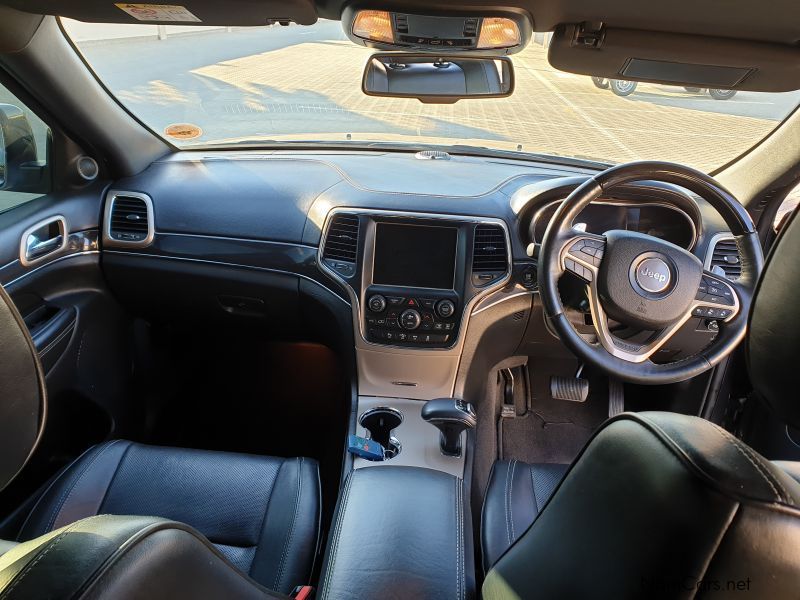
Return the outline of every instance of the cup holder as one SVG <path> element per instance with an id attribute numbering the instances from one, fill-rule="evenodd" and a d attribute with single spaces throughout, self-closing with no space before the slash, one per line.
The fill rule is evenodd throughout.
<path id="1" fill-rule="evenodd" d="M 391 435 L 392 431 L 402 423 L 403 419 L 402 413 L 395 409 L 387 407 L 377 407 L 364 412 L 359 419 L 359 423 L 369 432 L 369 437 L 383 446 L 385 450 L 384 459 L 388 460 L 395 457 L 401 452 L 402 446 L 398 439 Z"/>

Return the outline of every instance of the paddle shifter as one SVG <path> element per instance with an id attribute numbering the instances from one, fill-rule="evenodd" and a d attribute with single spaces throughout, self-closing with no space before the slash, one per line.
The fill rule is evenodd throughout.
<path id="1" fill-rule="evenodd" d="M 437 427 L 440 431 L 440 445 L 441 451 L 444 455 L 457 457 L 461 456 L 461 435 L 464 430 L 474 428 L 477 422 L 476 416 L 471 404 L 457 398 L 444 398 L 427 401 L 422 409 L 421 415 L 424 420 Z"/>

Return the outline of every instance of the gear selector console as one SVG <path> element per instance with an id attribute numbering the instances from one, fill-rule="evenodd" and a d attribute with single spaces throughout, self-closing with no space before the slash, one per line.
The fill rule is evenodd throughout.
<path id="1" fill-rule="evenodd" d="M 462 452 L 461 441 L 461 435 L 464 431 L 476 427 L 477 419 L 472 405 L 459 398 L 443 398 L 429 401 L 422 408 L 421 415 L 424 420 L 437 427 L 440 431 L 440 448 L 442 453 L 448 456 L 460 457 Z"/>

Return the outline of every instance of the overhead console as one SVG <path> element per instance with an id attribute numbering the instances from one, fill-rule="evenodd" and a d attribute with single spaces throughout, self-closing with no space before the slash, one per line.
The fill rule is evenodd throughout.
<path id="1" fill-rule="evenodd" d="M 412 50 L 424 52 L 459 52 L 478 51 L 483 54 L 504 55 L 519 52 L 527 45 L 532 35 L 532 24 L 528 15 L 521 10 L 507 9 L 492 9 L 490 13 L 475 10 L 465 11 L 437 11 L 433 14 L 422 14 L 369 9 L 364 4 L 356 8 L 349 4 L 344 10 L 341 17 L 343 29 L 353 43 L 383 50 Z"/>
<path id="2" fill-rule="evenodd" d="M 358 338 L 371 345 L 424 349 L 447 349 L 455 346 L 463 332 L 469 309 L 479 297 L 503 284 L 509 277 L 511 264 L 508 233 L 504 223 L 496 219 L 366 211 L 338 210 L 329 215 L 320 249 L 320 265 L 328 273 L 346 285 L 352 295 Z"/>

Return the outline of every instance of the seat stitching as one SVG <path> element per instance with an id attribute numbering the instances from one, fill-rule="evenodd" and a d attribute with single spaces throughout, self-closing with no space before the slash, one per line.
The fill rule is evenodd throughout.
<path id="1" fill-rule="evenodd" d="M 511 472 L 511 477 L 509 489 L 509 516 L 511 531 L 511 542 L 513 543 L 516 538 L 513 517 L 513 485 L 515 470 L 517 462 L 518 461 L 514 460 Z"/>
<path id="2" fill-rule="evenodd" d="M 48 552 L 49 552 L 64 539 L 64 538 L 77 524 L 77 522 L 67 527 L 65 530 L 48 543 L 48 545 L 34 560 L 25 567 L 16 579 L 0 596 L 0 598 L 7 598 L 11 592 L 25 577 L 33 568 L 37 563 L 41 561 Z"/>
<path id="3" fill-rule="evenodd" d="M 465 567 L 462 556 L 463 550 L 463 542 L 462 538 L 463 528 L 463 519 L 461 495 L 462 491 L 460 479 L 456 478 L 455 482 L 456 492 L 455 496 L 456 500 L 456 515 L 457 525 L 456 548 L 456 558 L 457 596 L 459 600 L 464 597 L 464 584 L 463 579 Z"/>
<path id="4" fill-rule="evenodd" d="M 102 499 L 98 507 L 98 515 L 103 513 L 103 509 L 106 501 L 123 464 L 134 443 L 130 442 L 127 442 L 127 446 L 121 455 L 113 474 L 109 481 Z"/>
<path id="5" fill-rule="evenodd" d="M 302 473 L 303 459 L 301 456 L 298 460 L 298 483 L 295 500 L 295 508 L 286 543 L 285 543 L 279 568 L 274 585 L 276 590 L 280 590 L 280 583 L 282 579 L 285 562 L 285 560 L 292 542 L 295 524 L 298 516 L 300 500 L 302 488 Z"/>
<path id="6" fill-rule="evenodd" d="M 109 448 L 116 444 L 120 440 L 114 440 L 98 450 L 97 454 L 87 464 L 75 478 L 70 486 L 63 492 L 55 506 L 47 527 L 46 531 L 50 531 L 54 525 L 57 518 L 63 508 L 80 482 L 93 465 L 97 462 L 100 457 L 106 453 Z"/>
<path id="7" fill-rule="evenodd" d="M 741 445 L 737 439 L 728 432 L 715 425 L 714 428 L 723 438 L 731 442 L 736 449 L 753 465 L 774 492 L 778 499 L 793 505 L 792 501 L 788 494 L 781 484 L 773 477 L 760 461 L 757 457 L 752 455 Z M 778 490 L 778 487 L 783 492 L 783 496 Z"/>
<path id="8" fill-rule="evenodd" d="M 337 548 L 338 550 L 339 537 L 349 496 L 353 474 L 351 473 L 347 481 L 343 496 L 341 513 L 337 516 L 337 520 L 334 534 L 330 565 L 329 566 L 325 577 L 324 594 L 323 598 L 328 597 L 328 586 L 330 578 L 335 563 Z"/>
<path id="9" fill-rule="evenodd" d="M 337 520 L 333 540 L 333 544 L 331 554 L 331 559 L 325 577 L 322 600 L 328 597 L 329 583 L 335 562 L 337 549 L 338 549 L 339 537 L 350 490 L 353 477 L 353 472 L 348 477 L 342 500 L 341 512 L 337 516 Z"/>
<path id="10" fill-rule="evenodd" d="M 459 500 L 460 522 L 460 527 L 459 529 L 461 541 L 460 548 L 461 546 L 461 597 L 466 599 L 466 583 L 465 579 L 466 573 L 466 553 L 465 534 L 464 511 L 464 491 L 463 480 L 459 479 L 458 481 L 459 487 Z"/>
<path id="11" fill-rule="evenodd" d="M 454 515 L 456 523 L 456 595 L 456 599 L 460 600 L 461 596 L 460 585 L 460 545 L 459 524 L 460 522 L 459 517 L 458 494 L 458 479 L 455 478 L 454 483 L 455 491 L 454 495 L 455 499 L 455 511 Z"/>
<path id="12" fill-rule="evenodd" d="M 275 489 L 275 486 L 280 476 L 282 470 L 287 461 L 285 459 L 281 461 L 271 487 L 270 487 L 265 509 L 258 530 L 258 536 L 255 542 L 255 551 L 250 565 L 247 571 L 248 575 L 252 573 L 256 564 L 256 560 L 259 555 L 259 550 L 261 549 L 262 539 L 264 536 L 264 529 Z"/>
<path id="13" fill-rule="evenodd" d="M 538 516 L 540 509 L 539 501 L 536 495 L 535 488 L 535 470 L 532 464 L 530 466 L 531 488 L 534 501 L 534 505 Z"/>
<path id="14" fill-rule="evenodd" d="M 506 476 L 504 484 L 504 497 L 505 519 L 507 538 L 509 544 L 511 544 L 511 538 L 509 518 L 509 497 L 508 493 L 509 483 L 509 476 L 512 465 L 514 461 L 508 462 Z"/>

